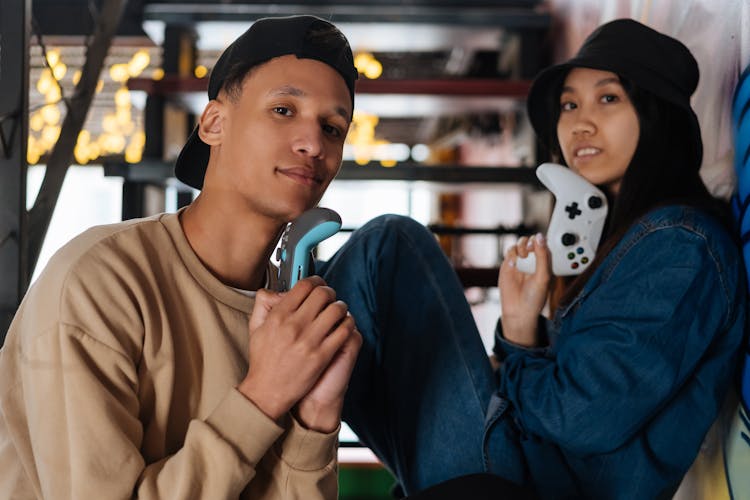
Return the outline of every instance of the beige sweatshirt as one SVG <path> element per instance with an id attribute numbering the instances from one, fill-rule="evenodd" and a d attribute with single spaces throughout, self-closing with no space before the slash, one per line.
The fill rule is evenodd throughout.
<path id="1" fill-rule="evenodd" d="M 288 415 L 280 427 L 235 389 L 247 372 L 248 320 L 254 300 L 223 284 L 204 267 L 188 244 L 176 214 L 165 214 L 145 219 L 92 228 L 70 242 L 57 253 L 26 296 L 17 313 L 0 354 L 0 498 L 91 499 L 148 498 L 212 499 L 298 499 L 335 498 L 337 493 L 336 432 L 326 435 L 304 429 Z"/>

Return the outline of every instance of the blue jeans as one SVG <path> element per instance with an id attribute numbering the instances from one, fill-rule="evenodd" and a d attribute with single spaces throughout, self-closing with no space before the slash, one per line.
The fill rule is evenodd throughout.
<path id="1" fill-rule="evenodd" d="M 523 478 L 523 462 L 515 436 L 502 421 L 496 422 L 488 413 L 497 383 L 458 278 L 432 234 L 420 224 L 406 217 L 389 215 L 379 217 L 357 230 L 333 258 L 319 267 L 318 272 L 349 306 L 364 340 L 348 391 L 344 409 L 344 419 L 365 444 L 370 447 L 395 475 L 407 495 L 456 476 L 491 470 L 519 483 Z"/>

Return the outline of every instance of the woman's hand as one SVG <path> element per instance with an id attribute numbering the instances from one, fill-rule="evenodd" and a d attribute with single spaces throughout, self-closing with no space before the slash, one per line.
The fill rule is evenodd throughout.
<path id="1" fill-rule="evenodd" d="M 537 326 L 538 318 L 547 300 L 551 278 L 551 272 L 550 253 L 543 235 L 539 233 L 531 238 L 523 237 L 518 240 L 517 244 L 509 249 L 502 264 L 498 279 L 502 311 L 501 319 L 504 338 L 513 343 L 527 347 L 532 347 L 538 345 L 537 332 Z M 533 274 L 523 273 L 517 269 L 516 262 L 519 257 L 526 257 L 532 252 L 536 255 L 536 268 Z"/>

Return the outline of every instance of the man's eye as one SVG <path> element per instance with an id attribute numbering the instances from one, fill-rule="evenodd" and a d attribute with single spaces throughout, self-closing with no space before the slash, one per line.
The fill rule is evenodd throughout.
<path id="1" fill-rule="evenodd" d="M 291 114 L 291 110 L 289 108 L 282 106 L 277 106 L 272 109 L 275 113 L 287 116 Z"/>
<path id="2" fill-rule="evenodd" d="M 615 95 L 609 94 L 602 96 L 601 100 L 603 101 L 601 102 L 608 103 L 617 102 L 619 98 Z"/>
<path id="3" fill-rule="evenodd" d="M 325 123 L 322 127 L 325 133 L 333 136 L 339 138 L 342 134 L 341 130 L 334 126 L 326 124 Z"/>

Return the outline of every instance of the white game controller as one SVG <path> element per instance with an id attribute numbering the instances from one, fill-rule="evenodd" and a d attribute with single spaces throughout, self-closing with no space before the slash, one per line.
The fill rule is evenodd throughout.
<path id="1" fill-rule="evenodd" d="M 539 179 L 555 196 L 556 200 L 546 236 L 548 247 L 551 253 L 552 273 L 557 276 L 567 276 L 581 274 L 593 260 L 603 229 L 608 209 L 606 197 L 603 192 L 567 167 L 551 163 L 544 163 L 537 168 L 536 174 Z M 524 273 L 534 273 L 536 266 L 535 253 L 530 253 L 527 258 L 517 258 L 517 268 Z"/>

